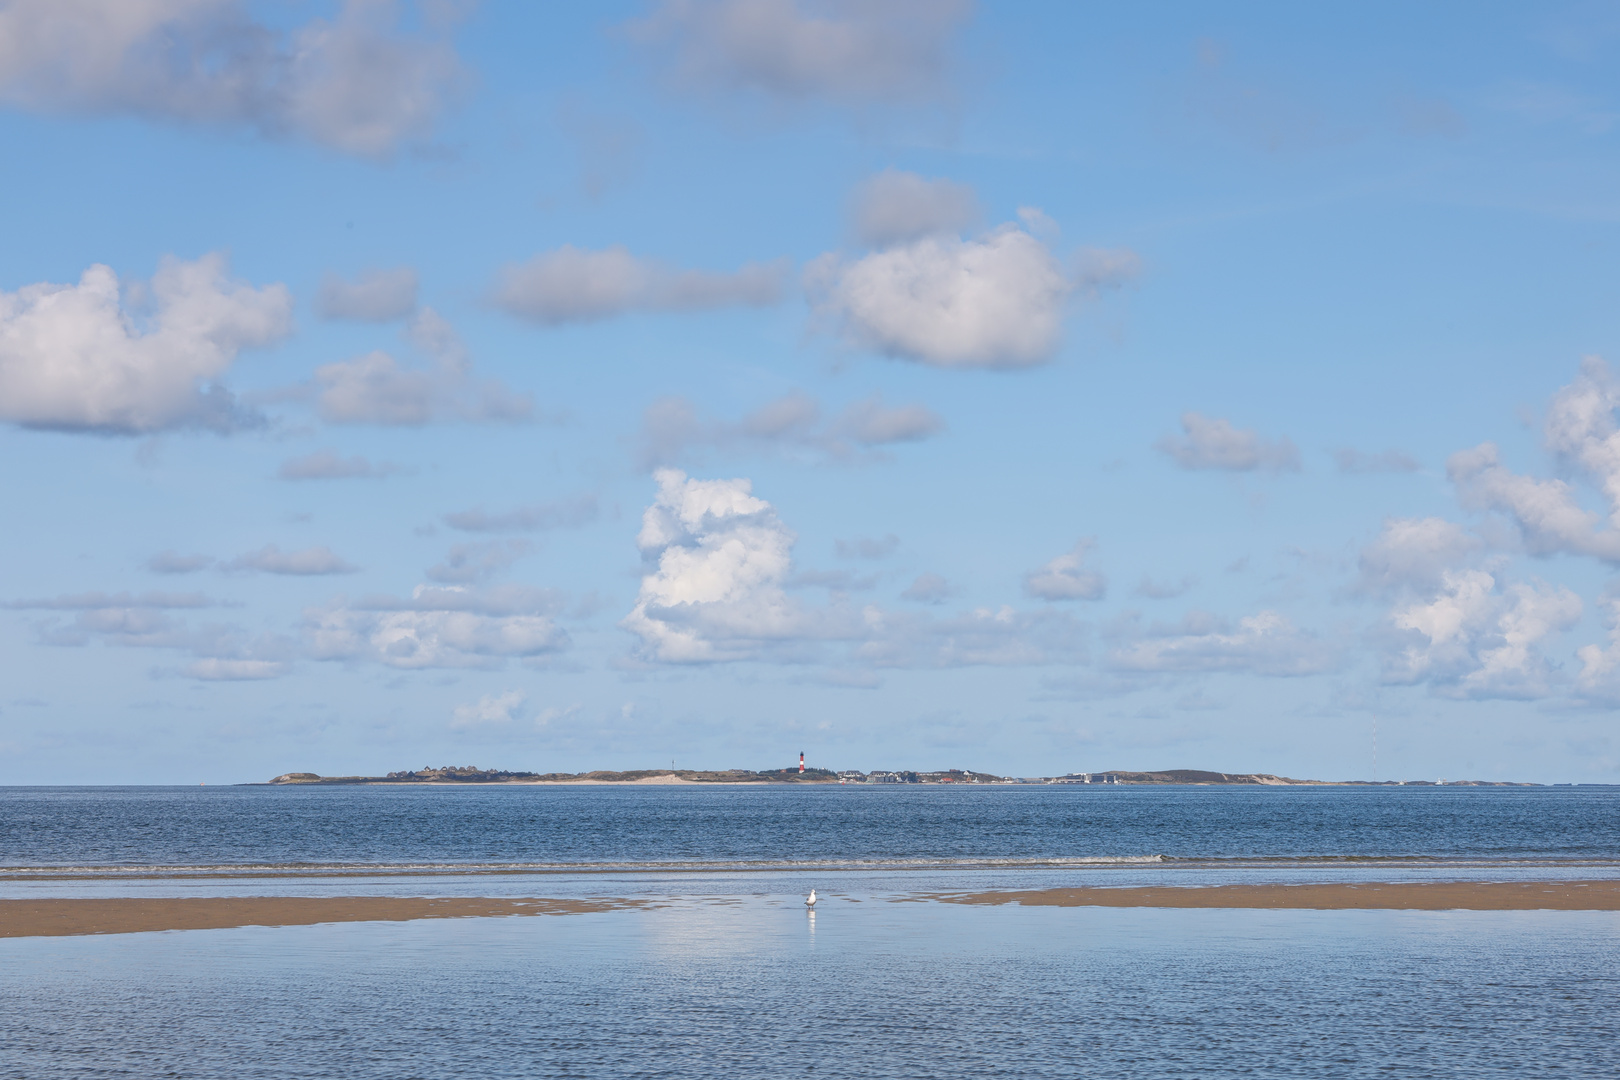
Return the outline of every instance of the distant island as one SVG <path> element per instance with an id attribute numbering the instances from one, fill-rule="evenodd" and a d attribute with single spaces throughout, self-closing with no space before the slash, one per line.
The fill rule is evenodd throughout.
<path id="1" fill-rule="evenodd" d="M 1121 770 L 1047 777 L 1008 777 L 968 770 L 918 771 L 837 771 L 799 766 L 763 771 L 736 769 L 712 771 L 667 769 L 570 773 L 515 772 L 467 766 L 439 766 L 375 776 L 328 777 L 306 772 L 284 773 L 267 782 L 271 785 L 498 784 L 638 784 L 642 785 L 717 784 L 1055 784 L 1249 786 L 1539 786 L 1505 781 L 1459 780 L 1351 780 L 1337 781 L 1303 780 L 1261 773 L 1237 774 L 1200 770 L 1171 770 L 1148 772 Z"/>

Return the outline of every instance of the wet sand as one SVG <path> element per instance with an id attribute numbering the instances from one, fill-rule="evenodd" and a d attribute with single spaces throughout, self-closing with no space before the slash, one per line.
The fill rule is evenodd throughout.
<path id="1" fill-rule="evenodd" d="M 250 926 L 287 926 L 345 922 L 575 914 L 655 906 L 653 901 L 623 898 L 561 899 L 533 898 L 417 898 L 353 896 L 349 897 L 273 897 L 0 899 L 0 938 L 102 934 Z M 1620 911 L 1620 880 L 1556 882 L 1460 882 L 1068 888 L 1064 889 L 915 894 L 892 898 L 902 902 L 1073 907 L 1478 911 L 1545 910 Z"/>
<path id="2" fill-rule="evenodd" d="M 1077 907 L 1082 906 L 1127 907 L 1352 910 L 1360 909 L 1505 911 L 1510 910 L 1620 910 L 1620 880 L 1587 881 L 1370 883 L 1221 885 L 1217 886 L 1088 888 L 931 894 L 920 899 L 959 904 Z"/>
<path id="3" fill-rule="evenodd" d="M 125 933 L 166 930 L 211 929 L 247 926 L 285 926 L 364 921 L 403 921 L 437 918 L 497 917 L 572 914 L 648 906 L 646 901 L 623 899 L 404 898 L 371 896 L 344 897 L 83 898 L 0 899 L 0 938 Z"/>

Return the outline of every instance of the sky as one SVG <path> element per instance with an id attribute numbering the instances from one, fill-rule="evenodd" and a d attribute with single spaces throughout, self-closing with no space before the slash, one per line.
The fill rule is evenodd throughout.
<path id="1" fill-rule="evenodd" d="M 296 770 L 347 776 L 454 763 L 515 770 L 776 767 L 967 769 L 1026 776 L 1109 769 L 1197 768 L 1318 778 L 1620 782 L 1620 263 L 1620 4 L 1096 5 L 915 0 L 659 0 L 583 5 L 367 0 L 0 0 L 0 783 L 238 783 Z"/>

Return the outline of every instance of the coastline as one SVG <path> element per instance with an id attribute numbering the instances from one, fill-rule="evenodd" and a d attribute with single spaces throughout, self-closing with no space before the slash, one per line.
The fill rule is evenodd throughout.
<path id="1" fill-rule="evenodd" d="M 345 897 L 60 898 L 0 900 L 0 938 L 96 935 L 254 926 L 297 926 L 329 923 L 582 914 L 662 906 L 662 901 L 631 898 L 552 899 L 538 898 L 349 896 Z M 888 902 L 991 906 L 1310 910 L 1515 911 L 1620 911 L 1620 880 L 1581 881 L 1276 884 L 1197 886 L 1105 887 L 899 895 L 885 898 Z M 838 897 L 825 897 L 834 906 Z"/>

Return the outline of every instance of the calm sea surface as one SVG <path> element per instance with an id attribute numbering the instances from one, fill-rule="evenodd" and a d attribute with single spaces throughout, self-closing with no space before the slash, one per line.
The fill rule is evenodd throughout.
<path id="1" fill-rule="evenodd" d="M 416 895 L 639 896 L 648 908 L 557 916 L 171 932 L 71 938 L 0 939 L 0 1078 L 751 1077 L 1620 1077 L 1620 914 L 1600 912 L 1367 912 L 970 907 L 918 900 L 927 889 L 1227 881 L 1620 876 L 1620 792 L 1613 789 L 811 788 L 0 788 L 0 895 Z M 825 898 L 811 917 L 799 901 L 810 886 Z"/>
<path id="2" fill-rule="evenodd" d="M 931 787 L 485 787 L 0 788 L 0 868 L 256 868 L 308 871 L 319 868 L 550 868 L 703 866 L 740 868 L 1070 865 L 1392 861 L 1540 864 L 1620 862 L 1620 788 L 1252 788 L 1032 786 Z"/>

